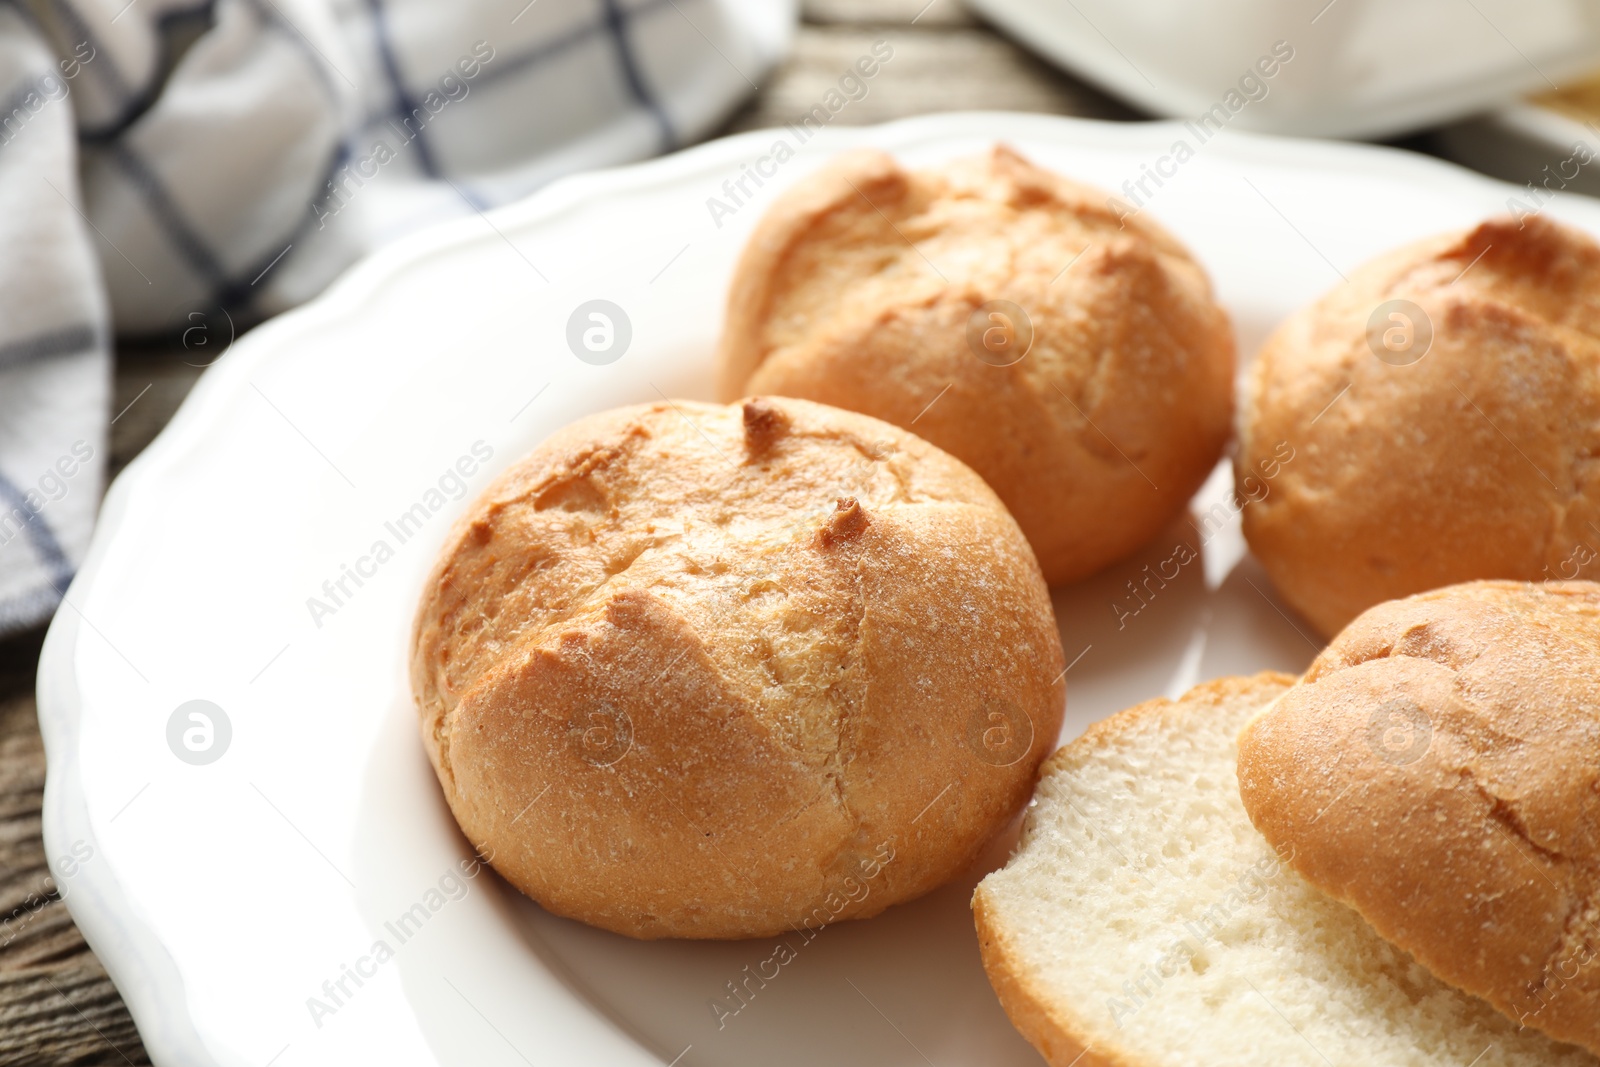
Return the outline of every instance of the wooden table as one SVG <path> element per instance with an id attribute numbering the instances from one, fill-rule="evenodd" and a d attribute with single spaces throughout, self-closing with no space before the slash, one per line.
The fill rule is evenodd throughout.
<path id="1" fill-rule="evenodd" d="M 133 1065 L 150 1063 L 120 997 L 60 903 L 47 871 L 40 833 L 45 764 L 32 692 L 42 630 L 0 643 L 0 1065 Z M 840 114 L 838 121 L 864 125 L 927 112 L 972 109 L 1019 110 L 1115 119 L 1142 117 L 1125 106 L 1050 67 L 983 24 L 952 0 L 847 0 L 807 0 L 794 54 L 720 133 L 780 125 L 809 110 L 849 65 L 878 39 L 889 39 L 896 53 L 871 83 L 868 95 Z M 145 447 L 175 411 L 200 372 L 169 350 L 121 350 L 117 353 L 115 410 L 127 409 L 112 427 L 112 468 L 115 473 Z"/>

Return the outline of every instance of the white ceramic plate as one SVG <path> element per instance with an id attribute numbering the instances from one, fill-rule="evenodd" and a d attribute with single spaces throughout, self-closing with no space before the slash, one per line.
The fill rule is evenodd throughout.
<path id="1" fill-rule="evenodd" d="M 1277 42 L 1287 44 L 1294 57 L 1252 94 L 1226 121 L 1235 128 L 1297 135 L 1378 138 L 1456 119 L 1588 72 L 1600 61 L 1600 8 L 1586 0 L 1229 0 L 967 0 L 973 6 L 1020 41 L 1069 70 L 1155 115 L 1191 120 L 1218 104 Z"/>
<path id="2" fill-rule="evenodd" d="M 587 412 L 664 395 L 707 397 L 727 274 L 747 232 L 775 193 L 847 145 L 876 144 L 922 165 L 1007 140 L 1045 165 L 1113 189 L 1165 156 L 1182 127 L 1101 124 L 1033 116 L 976 113 L 823 133 L 716 226 L 706 203 L 788 133 L 754 132 L 644 165 L 566 180 L 522 204 L 416 236 L 358 266 L 326 296 L 247 335 L 204 376 L 172 424 L 111 488 L 90 555 L 48 637 L 40 675 L 40 713 L 50 760 L 44 834 L 71 911 L 124 994 L 158 1065 L 643 1063 L 1036 1064 L 999 1009 L 981 970 L 966 901 L 977 875 L 871 921 L 828 928 L 720 1024 L 711 1004 L 775 954 L 776 942 L 641 944 L 548 916 L 494 877 L 453 875 L 468 856 L 420 747 L 403 666 L 411 610 L 438 542 L 466 499 L 428 498 L 461 457 L 493 450 L 467 480 L 467 493 L 559 426 Z M 1506 188 L 1437 162 L 1386 150 L 1258 138 L 1229 132 L 1177 169 L 1147 206 L 1206 263 L 1248 353 L 1280 317 L 1340 281 L 1340 272 L 1395 243 L 1473 221 L 1503 205 Z M 1134 615 L 1127 583 L 1169 559 L 1184 527 L 1176 526 L 1136 558 L 1055 598 L 1070 669 L 1066 735 L 1125 706 L 1217 675 L 1305 665 L 1314 645 L 1275 603 L 1232 524 L 1223 524 L 1192 563 Z M 569 315 L 593 298 L 614 301 L 632 321 L 631 346 L 609 366 L 579 361 L 565 343 Z M 226 752 L 206 766 L 181 761 L 167 740 L 174 711 L 190 700 L 214 701 L 232 726 Z M 314 620 L 307 603 L 351 564 L 368 572 L 333 614 Z M 1221 467 L 1194 507 L 1226 516 L 1230 477 Z M 389 525 L 419 502 L 433 512 L 402 544 Z M 1600 233 L 1600 210 L 1564 201 L 1550 210 Z M 381 563 L 359 563 L 381 539 L 394 551 Z M 391 924 L 413 912 L 404 943 Z"/>

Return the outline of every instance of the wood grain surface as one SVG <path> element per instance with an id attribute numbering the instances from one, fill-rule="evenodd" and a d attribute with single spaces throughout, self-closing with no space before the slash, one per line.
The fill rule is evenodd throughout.
<path id="1" fill-rule="evenodd" d="M 137 1065 L 150 1063 L 117 991 L 69 918 L 47 864 L 39 827 L 46 765 L 32 696 L 41 631 L 0 642 L 0 1067 L 65 1067 L 69 1065 Z M 719 133 L 783 124 L 812 108 L 846 68 L 880 39 L 893 45 L 893 58 L 871 82 L 868 95 L 840 113 L 836 122 L 861 125 L 923 113 L 963 109 L 1004 109 L 1112 118 L 1137 118 L 1128 108 L 1051 68 L 984 25 L 953 0 L 808 0 L 793 55 Z M 147 349 L 118 350 L 112 432 L 112 471 L 120 471 L 165 425 L 201 372 L 181 350 Z"/>

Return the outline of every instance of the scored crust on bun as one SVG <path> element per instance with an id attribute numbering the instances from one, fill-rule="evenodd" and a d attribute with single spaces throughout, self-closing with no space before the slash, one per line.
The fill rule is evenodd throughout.
<path id="1" fill-rule="evenodd" d="M 780 196 L 755 229 L 734 272 L 720 354 L 720 391 L 728 400 L 747 393 L 774 393 L 807 398 L 866 413 L 911 430 L 970 465 L 997 491 L 1029 539 L 1051 584 L 1082 578 L 1125 556 L 1155 535 L 1185 506 L 1221 456 L 1232 418 L 1234 350 L 1231 328 L 1202 269 L 1175 239 L 1144 216 L 1119 217 L 1104 192 L 1071 182 L 998 145 L 988 154 L 909 172 L 881 151 L 848 152 Z"/>
<path id="2" fill-rule="evenodd" d="M 1387 600 L 1473 579 L 1545 580 L 1600 577 L 1600 279 L 1600 245 L 1587 235 L 1539 216 L 1521 221 L 1498 219 L 1390 252 L 1352 273 L 1348 281 L 1288 319 L 1266 343 L 1250 373 L 1240 411 L 1239 471 L 1248 471 L 1287 441 L 1295 454 L 1264 498 L 1243 504 L 1243 533 L 1285 600 L 1329 637 L 1365 609 Z"/>
<path id="3" fill-rule="evenodd" d="M 1521 1024 L 1600 1053 L 1600 584 L 1579 581 L 1539 585 L 1487 580 L 1439 590 L 1372 608 L 1344 630 L 1314 662 L 1302 680 L 1242 730 L 1238 782 L 1245 807 L 1258 830 L 1311 883 L 1355 907 L 1384 937 L 1405 949 L 1442 980 L 1487 1000 Z"/>
<path id="4" fill-rule="evenodd" d="M 424 591 L 413 636 L 412 679 L 428 751 L 457 822 L 502 875 L 553 912 L 636 937 L 752 938 L 867 916 L 932 889 L 959 872 L 1026 801 L 1037 765 L 1055 742 L 1064 706 L 1063 657 L 1046 588 L 1028 544 L 992 491 L 970 469 L 911 434 L 861 415 L 793 399 L 756 398 L 726 407 L 678 400 L 607 411 L 568 425 L 499 477 L 453 528 Z"/>

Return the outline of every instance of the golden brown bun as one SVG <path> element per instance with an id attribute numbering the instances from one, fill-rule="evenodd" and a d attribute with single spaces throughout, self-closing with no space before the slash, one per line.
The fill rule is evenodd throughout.
<path id="1" fill-rule="evenodd" d="M 1296 681 L 1289 675 L 1266 673 L 1203 683 L 1176 700 L 1155 700 L 1112 716 L 1048 759 L 1024 819 L 1021 839 L 1008 864 L 979 883 L 973 901 L 983 963 L 1009 1017 L 1053 1067 L 1597 1067 L 1595 1057 L 1512 1022 L 1488 1004 L 1440 981 L 1346 905 L 1306 883 L 1249 823 L 1235 773 L 1240 729 Z"/>
<path id="2" fill-rule="evenodd" d="M 1600 246 L 1584 234 L 1537 217 L 1520 224 L 1505 218 L 1399 249 L 1361 268 L 1327 296 L 1288 319 L 1265 345 L 1251 373 L 1240 414 L 1239 472 L 1248 472 L 1286 442 L 1295 452 L 1263 500 L 1244 504 L 1244 534 L 1285 599 L 1327 636 L 1376 603 L 1458 582 L 1490 578 L 1533 580 L 1600 577 L 1600 381 Z M 1432 327 L 1431 348 L 1404 351 L 1403 323 L 1380 316 L 1373 347 L 1368 340 L 1369 321 L 1380 306 L 1399 298 L 1421 307 Z M 1388 354 L 1380 340 L 1392 321 L 1401 351 Z"/>
<path id="3" fill-rule="evenodd" d="M 1358 909 L 1380 934 L 1408 951 L 1444 981 L 1481 997 L 1525 1025 L 1600 1053 L 1600 751 L 1600 585 L 1589 582 L 1531 584 L 1484 580 L 1374 607 L 1345 629 L 1315 661 L 1301 682 L 1246 727 L 1240 738 L 1239 780 L 1242 799 L 1254 825 L 1306 880 Z"/>
<path id="4" fill-rule="evenodd" d="M 933 888 L 961 870 L 1027 799 L 1035 770 L 1056 739 L 1064 706 L 1063 659 L 1048 594 L 1026 541 L 992 492 L 971 470 L 913 435 L 867 417 L 799 400 L 755 399 L 725 407 L 680 400 L 608 411 L 567 426 L 502 475 L 456 525 L 426 586 L 413 635 L 412 680 L 430 756 L 458 823 L 505 877 L 554 912 L 637 937 L 747 937 L 868 916 Z"/>
<path id="5" fill-rule="evenodd" d="M 1231 329 L 1201 269 L 1176 240 L 1141 216 L 1121 224 L 1102 193 L 1032 165 L 1010 149 L 998 146 L 986 155 L 911 173 L 880 151 L 849 152 L 781 197 L 757 226 L 734 273 L 720 357 L 721 394 L 778 393 L 829 403 L 907 427 L 967 463 L 988 481 L 1015 516 L 1052 584 L 1085 577 L 1144 544 L 1180 511 L 1214 466 L 1231 431 L 1234 358 Z M 968 341 L 969 319 L 990 300 L 1008 300 L 1024 309 L 1034 331 L 1031 350 L 1008 367 L 981 361 Z"/>

